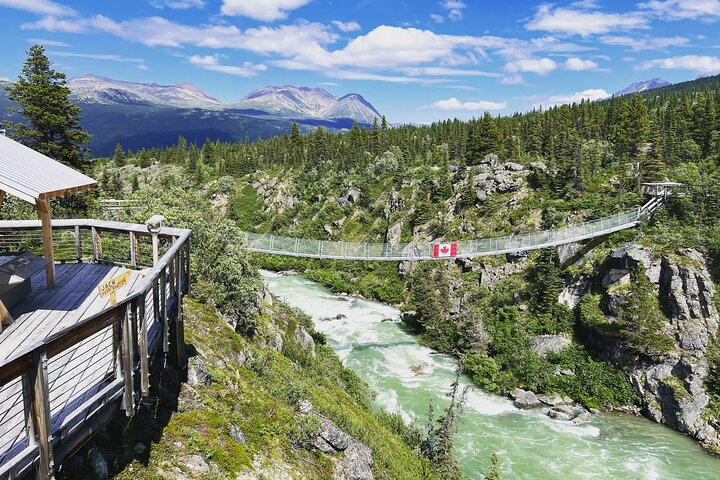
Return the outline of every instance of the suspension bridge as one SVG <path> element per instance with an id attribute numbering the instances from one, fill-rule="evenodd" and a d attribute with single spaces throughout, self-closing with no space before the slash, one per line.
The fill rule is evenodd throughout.
<path id="1" fill-rule="evenodd" d="M 362 243 L 298 238 L 245 232 L 245 237 L 248 250 L 255 252 L 287 256 L 323 259 L 383 261 L 409 261 L 442 260 L 449 258 L 470 258 L 522 252 L 573 243 L 607 235 L 618 231 L 636 227 L 659 208 L 668 196 L 674 195 L 681 196 L 686 194 L 685 186 L 680 183 L 647 183 L 642 185 L 643 194 L 649 199 L 640 207 L 597 219 L 550 230 L 493 238 L 486 238 L 453 242 L 452 241 L 392 244 L 388 243 Z"/>

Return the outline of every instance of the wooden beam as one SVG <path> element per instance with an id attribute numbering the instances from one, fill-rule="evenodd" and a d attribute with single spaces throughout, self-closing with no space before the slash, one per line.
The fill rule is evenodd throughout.
<path id="1" fill-rule="evenodd" d="M 36 475 L 36 479 L 54 479 L 54 470 L 53 445 L 51 441 L 51 427 L 50 404 L 48 381 L 47 356 L 40 348 L 33 352 L 32 366 L 24 382 L 24 390 L 31 395 L 26 405 L 29 420 L 26 424 L 27 432 L 36 434 L 36 439 L 29 440 L 37 443 L 39 456 Z"/>
<path id="2" fill-rule="evenodd" d="M 0 191 L 0 206 L 1 208 L 4 202 L 5 196 L 5 192 L 1 190 Z"/>
<path id="3" fill-rule="evenodd" d="M 12 324 L 14 321 L 14 319 L 2 301 L 0 299 L 0 333 L 3 329 L 3 324 Z"/>
<path id="4" fill-rule="evenodd" d="M 139 348 L 141 379 L 141 394 L 144 398 L 149 395 L 149 370 L 148 335 L 148 323 L 146 317 L 146 294 L 142 294 L 136 302 L 139 321 L 138 331 L 139 339 Z"/>
<path id="5" fill-rule="evenodd" d="M 53 248 L 51 216 L 51 209 L 48 200 L 38 200 L 36 206 L 39 212 L 41 219 L 41 224 L 43 241 L 44 255 L 45 259 L 49 262 L 46 268 L 46 280 L 47 288 L 55 288 L 55 270 Z"/>

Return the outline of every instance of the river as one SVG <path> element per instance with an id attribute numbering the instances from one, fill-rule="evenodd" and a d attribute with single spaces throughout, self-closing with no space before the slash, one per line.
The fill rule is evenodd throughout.
<path id="1" fill-rule="evenodd" d="M 467 478 L 478 479 L 487 467 L 491 453 L 499 454 L 504 479 L 684 479 L 720 479 L 720 460 L 705 453 L 688 437 L 646 419 L 617 414 L 597 414 L 587 423 L 578 425 L 548 418 L 543 410 L 524 411 L 516 409 L 508 399 L 474 388 L 468 395 L 467 404 L 459 423 L 454 452 L 463 467 Z M 428 405 L 431 401 L 437 411 L 446 407 L 449 401 L 445 396 L 455 378 L 456 359 L 418 344 L 414 336 L 406 332 L 398 322 L 399 310 L 381 303 L 361 299 L 343 300 L 324 287 L 300 275 L 282 276 L 269 272 L 262 273 L 271 292 L 290 305 L 301 309 L 313 317 L 316 329 L 327 336 L 328 342 L 346 366 L 352 369 L 378 393 L 376 402 L 379 407 L 399 413 L 408 420 L 426 424 Z M 410 368 L 423 362 L 428 365 L 424 374 L 416 375 Z M 327 321 L 321 318 L 344 314 L 347 319 Z M 472 381 L 463 377 L 462 382 L 469 385 Z"/>

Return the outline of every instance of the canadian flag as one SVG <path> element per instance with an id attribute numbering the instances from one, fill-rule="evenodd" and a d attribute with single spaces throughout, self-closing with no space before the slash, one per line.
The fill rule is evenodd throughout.
<path id="1" fill-rule="evenodd" d="M 433 257 L 455 257 L 457 254 L 457 243 L 440 243 L 433 245 Z"/>

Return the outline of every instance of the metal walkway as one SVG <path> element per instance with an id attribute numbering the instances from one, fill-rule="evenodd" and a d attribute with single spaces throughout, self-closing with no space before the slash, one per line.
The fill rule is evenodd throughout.
<path id="1" fill-rule="evenodd" d="M 404 261 L 445 260 L 449 258 L 470 258 L 528 251 L 582 241 L 638 226 L 644 218 L 652 214 L 674 190 L 680 189 L 681 184 L 643 184 L 643 192 L 650 198 L 646 204 L 638 208 L 598 219 L 560 228 L 524 234 L 453 242 L 445 241 L 430 243 L 403 243 L 395 245 L 384 243 L 356 243 L 352 242 L 306 239 L 245 232 L 247 247 L 249 251 L 287 256 L 326 259 L 383 261 Z M 450 255 L 437 255 L 434 251 L 437 245 L 450 245 L 452 250 Z"/>

